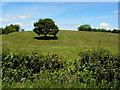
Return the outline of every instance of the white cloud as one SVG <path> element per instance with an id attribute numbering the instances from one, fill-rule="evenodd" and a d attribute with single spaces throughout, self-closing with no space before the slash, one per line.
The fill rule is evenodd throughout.
<path id="1" fill-rule="evenodd" d="M 79 25 L 79 24 L 75 22 L 69 23 L 70 22 L 66 23 L 59 24 L 59 28 L 61 29 L 72 30 L 76 30 Z"/>
<path id="2" fill-rule="evenodd" d="M 112 26 L 110 24 L 106 23 L 100 23 L 100 26 L 108 30 L 112 28 Z"/>
<path id="3" fill-rule="evenodd" d="M 6 22 L 10 22 L 16 19 L 15 17 L 10 17 L 8 18 L 0 18 L 0 22 L 4 22 L 2 23 Z"/>
<path id="4" fill-rule="evenodd" d="M 32 20 L 31 23 L 35 23 L 37 21 Z"/>
<path id="5" fill-rule="evenodd" d="M 6 13 L 5 18 L 0 18 L 0 22 L 6 23 L 7 22 L 12 22 L 13 20 L 20 19 L 25 19 L 33 16 L 31 15 L 26 15 L 18 16 L 14 17 L 9 14 L 7 14 Z"/>
<path id="6" fill-rule="evenodd" d="M 21 19 L 26 19 L 28 17 L 24 16 L 16 16 Z"/>
<path id="7" fill-rule="evenodd" d="M 8 17 L 12 16 L 9 14 L 4 15 L 7 17 Z"/>
<path id="8" fill-rule="evenodd" d="M 29 26 L 27 24 L 23 23 L 19 22 L 21 23 L 15 23 L 13 24 L 17 24 L 21 26 L 22 27 L 24 27 Z"/>
<path id="9" fill-rule="evenodd" d="M 58 28 L 62 26 L 60 25 L 56 25 L 59 27 Z"/>
<path id="10" fill-rule="evenodd" d="M 113 11 L 113 13 L 119 13 L 120 11 Z"/>
<path id="11" fill-rule="evenodd" d="M 31 17 L 31 15 L 20 15 L 22 16 L 17 16 L 17 18 L 21 19 L 25 19 Z"/>

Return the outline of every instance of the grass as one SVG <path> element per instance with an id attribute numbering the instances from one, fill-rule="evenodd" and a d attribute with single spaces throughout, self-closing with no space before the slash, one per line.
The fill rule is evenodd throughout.
<path id="1" fill-rule="evenodd" d="M 120 72 L 119 68 L 120 64 L 120 57 L 117 55 L 115 55 L 110 51 L 106 49 L 102 48 L 97 48 L 99 49 L 83 50 L 80 52 L 79 53 L 80 58 L 78 59 L 74 59 L 65 61 L 62 57 L 56 54 L 52 55 L 43 56 L 39 55 L 36 53 L 31 54 L 17 53 L 11 54 L 13 53 L 9 52 L 3 50 L 3 59 L 2 57 L 3 65 L 3 77 L 2 87 L 5 88 L 116 88 L 120 87 L 120 82 L 119 80 L 120 76 L 119 72 Z"/>
<path id="2" fill-rule="evenodd" d="M 34 32 L 30 31 L 16 32 L 5 35 L 0 36 L 0 40 L 2 40 L 2 43 L 0 43 L 4 49 L 8 48 L 9 50 L 10 55 L 9 53 L 3 60 L 5 62 L 4 68 L 5 66 L 3 73 L 6 69 L 6 74 L 4 76 L 6 75 L 3 85 L 4 88 L 48 88 L 46 87 L 55 88 L 88 88 L 86 87 L 93 88 L 100 88 L 98 87 L 106 88 L 111 87 L 109 88 L 115 87 L 119 87 L 119 82 L 117 79 L 119 76 L 119 69 L 118 71 L 119 63 L 119 57 L 117 57 L 111 54 L 110 55 L 105 52 L 104 49 L 96 49 L 96 51 L 89 51 L 89 49 L 100 48 L 104 48 L 108 49 L 112 51 L 112 53 L 117 54 L 118 52 L 118 34 L 103 32 L 96 32 L 76 31 L 70 31 L 62 30 L 57 34 L 58 38 L 58 39 L 53 40 L 53 37 L 49 40 L 40 40 L 39 36 L 34 33 Z M 46 65 L 48 66 L 52 64 L 54 64 L 54 59 L 57 59 L 55 58 L 50 56 L 47 60 L 46 54 L 50 53 L 50 55 L 55 54 L 59 55 L 61 59 L 65 61 L 65 63 L 63 63 L 63 68 L 50 70 L 46 68 L 46 69 L 36 74 L 31 75 L 28 68 L 27 68 L 26 63 L 28 63 L 27 65 L 33 65 L 34 68 L 31 68 L 36 70 L 37 66 L 43 65 L 45 64 L 37 64 L 34 66 L 35 63 L 39 63 L 39 60 L 43 60 L 37 58 L 29 59 L 28 57 L 21 59 L 21 54 L 18 58 L 18 55 L 16 60 L 15 54 L 11 54 L 12 52 L 14 53 L 16 52 L 21 53 L 24 55 L 28 53 L 33 53 L 31 52 L 35 50 L 41 54 L 45 54 L 45 58 L 42 59 L 44 60 L 51 61 Z M 12 77 L 20 78 L 19 69 L 23 71 L 20 72 L 23 74 L 27 72 L 31 77 L 32 78 L 36 78 L 32 81 L 26 79 L 22 82 L 12 82 L 13 79 L 8 78 L 7 82 L 6 77 L 8 77 L 12 74 Z M 14 71 L 14 68 L 6 68 L 7 64 L 8 65 L 16 66 L 17 65 L 12 65 L 11 61 L 13 61 L 13 64 L 15 64 L 14 61 L 18 61 L 18 63 L 20 59 L 21 60 L 18 66 L 20 66 L 19 68 L 17 67 Z M 111 71 L 113 74 L 113 78 L 111 83 L 106 77 L 110 76 L 112 74 L 108 72 Z M 101 76 L 101 82 L 97 82 L 100 80 L 96 77 L 98 77 Z M 108 63 L 103 63 L 103 65 L 101 65 L 102 61 L 101 60 L 105 61 Z M 25 75 L 21 76 L 24 80 Z M 8 83 L 9 79 L 12 84 Z M 108 68 L 104 68 L 105 64 Z M 108 61 L 113 60 L 113 63 Z M 95 68 L 95 71 L 90 71 Z M 91 77 L 95 75 L 98 75 L 94 77 Z M 84 61 L 87 60 L 91 62 Z M 22 64 L 22 61 L 26 61 L 24 62 Z M 61 58 L 61 56 L 63 57 L 65 58 Z M 104 75 L 104 77 L 102 76 L 100 75 Z M 85 47 L 85 52 L 84 50 Z M 3 56 L 5 55 L 4 53 Z M 100 66 L 95 66 L 98 65 Z"/>
<path id="3" fill-rule="evenodd" d="M 102 47 L 110 49 L 115 52 L 117 53 L 118 49 L 118 34 L 109 33 L 105 32 L 94 32 L 78 31 L 74 31 L 60 30 L 58 34 L 57 33 L 58 39 L 56 40 L 39 40 L 34 37 L 40 37 L 32 31 L 28 31 L 18 32 L 11 33 L 7 35 L 3 35 L 2 38 L 3 43 L 3 48 L 9 48 L 11 52 L 30 52 L 34 50 L 36 50 L 41 53 L 43 54 L 52 53 L 50 54 L 56 53 L 61 55 L 67 59 L 71 59 L 78 58 L 78 52 L 79 52 L 81 48 L 91 48 Z"/>

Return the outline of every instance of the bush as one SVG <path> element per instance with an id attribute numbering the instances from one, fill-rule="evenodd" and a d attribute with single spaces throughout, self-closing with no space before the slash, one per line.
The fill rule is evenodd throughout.
<path id="1" fill-rule="evenodd" d="M 29 87 L 38 88 L 116 88 L 120 87 L 120 61 L 120 56 L 116 55 L 115 55 L 110 51 L 106 49 L 100 48 L 96 49 L 90 49 L 88 50 L 84 49 L 79 52 L 80 59 L 70 60 L 66 60 L 65 62 L 64 58 L 56 54 L 51 55 L 49 54 L 45 56 L 39 54 L 35 51 L 31 54 L 25 54 L 15 53 L 13 54 L 9 52 L 3 51 L 2 59 L 3 71 L 3 78 L 2 76 L 3 81 L 2 86 L 3 84 L 3 88 L 8 87 L 8 88 L 12 87 L 16 87 L 17 84 L 17 83 L 24 88 L 27 88 L 25 87 L 31 88 Z M 17 87 L 18 89 L 19 87 L 19 86 Z"/>
<path id="2" fill-rule="evenodd" d="M 81 59 L 75 62 L 77 65 L 77 67 L 75 67 L 79 70 L 76 72 L 80 72 L 84 75 L 84 79 L 86 77 L 88 80 L 91 79 L 91 78 L 96 80 L 96 85 L 102 84 L 102 82 L 104 86 L 104 84 L 110 84 L 112 88 L 115 84 L 118 87 L 120 87 L 120 72 L 119 74 L 120 70 L 119 68 L 120 64 L 120 56 L 116 55 L 113 55 L 109 50 L 98 48 L 100 49 L 91 50 L 83 51 L 79 53 L 79 57 L 80 55 Z M 107 83 L 103 83 L 105 81 Z"/>
<path id="3" fill-rule="evenodd" d="M 58 56 L 59 55 L 53 54 L 55 55 L 50 55 L 48 54 L 47 56 L 39 55 L 35 52 L 34 51 L 32 55 L 27 54 L 29 55 L 14 53 L 14 54 L 7 52 L 3 51 L 2 59 L 3 73 L 3 78 L 2 76 L 3 82 L 10 82 L 10 83 L 14 82 L 18 82 L 23 81 L 27 79 L 33 80 L 35 78 L 34 75 L 38 73 L 42 70 L 42 71 L 47 70 L 51 70 L 49 71 L 56 70 L 57 70 L 63 67 L 63 63 L 64 63 L 63 59 Z"/>

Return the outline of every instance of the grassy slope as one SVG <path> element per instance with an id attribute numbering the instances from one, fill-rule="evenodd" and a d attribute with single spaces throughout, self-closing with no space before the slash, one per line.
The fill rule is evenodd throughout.
<path id="1" fill-rule="evenodd" d="M 79 57 L 77 55 L 81 48 L 88 48 L 99 47 L 103 47 L 111 49 L 116 52 L 117 52 L 118 48 L 118 36 L 117 34 L 101 32 L 94 32 L 74 31 L 61 31 L 57 34 L 58 38 L 58 40 L 40 40 L 34 39 L 34 37 L 38 37 L 34 32 L 30 31 L 27 31 L 23 32 L 17 32 L 11 33 L 8 35 L 3 35 L 2 40 L 3 38 L 3 47 L 8 48 L 12 51 L 17 51 L 21 52 L 21 51 L 25 52 L 29 52 L 33 50 L 38 50 L 39 52 L 44 54 L 49 53 L 57 53 L 65 57 L 66 59 L 71 58 L 75 58 Z M 99 43 L 100 42 L 102 43 Z"/>

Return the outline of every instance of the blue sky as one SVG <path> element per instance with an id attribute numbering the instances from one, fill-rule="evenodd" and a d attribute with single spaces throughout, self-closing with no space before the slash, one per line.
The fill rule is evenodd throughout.
<path id="1" fill-rule="evenodd" d="M 116 2 L 3 2 L 2 5 L 2 18 L 0 18 L 0 22 L 1 20 L 2 22 L 3 27 L 7 25 L 14 24 L 20 24 L 22 29 L 23 27 L 25 30 L 29 30 L 29 31 L 33 29 L 33 23 L 37 21 L 41 18 L 49 18 L 53 19 L 58 26 L 60 30 L 77 30 L 77 28 L 79 25 L 90 24 L 92 28 L 100 28 L 111 29 L 118 28 L 118 3 Z"/>

